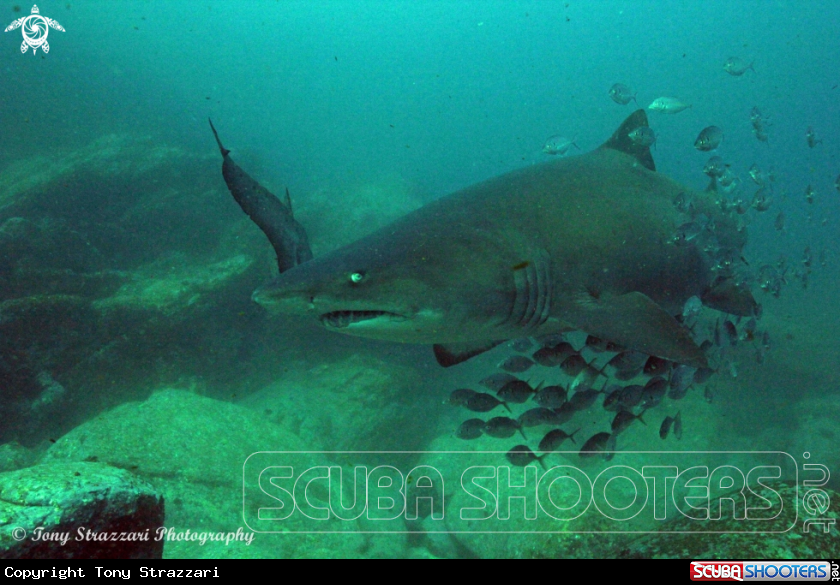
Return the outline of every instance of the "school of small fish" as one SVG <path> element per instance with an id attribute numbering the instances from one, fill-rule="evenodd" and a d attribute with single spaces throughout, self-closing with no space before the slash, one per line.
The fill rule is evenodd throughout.
<path id="1" fill-rule="evenodd" d="M 751 318 L 717 318 L 714 322 L 702 320 L 703 305 L 697 297 L 691 298 L 678 318 L 692 333 L 709 358 L 710 368 L 696 369 L 622 348 L 589 335 L 583 343 L 573 343 L 572 336 L 554 334 L 543 339 L 516 339 L 507 346 L 519 353 L 499 363 L 500 372 L 486 377 L 477 383 L 489 392 L 455 390 L 449 401 L 477 414 L 505 408 L 505 415 L 488 419 L 472 418 L 464 422 L 455 435 L 470 441 L 485 436 L 506 440 L 517 434 L 524 442 L 507 451 L 506 459 L 517 467 L 537 463 L 545 467 L 544 459 L 579 442 L 574 437 L 585 430 L 574 418 L 598 405 L 608 414 L 603 423 L 609 430 L 590 431 L 578 450 L 580 457 L 599 456 L 609 461 L 617 451 L 619 435 L 638 422 L 646 427 L 645 414 L 654 407 L 664 411 L 658 434 L 662 440 L 683 438 L 683 412 L 670 406 L 701 386 L 703 399 L 710 404 L 715 401 L 716 387 L 710 380 L 716 372 L 736 377 L 739 370 L 733 348 L 751 347 L 757 363 L 763 363 L 772 346 L 770 332 L 757 330 L 761 309 Z M 816 254 L 807 246 L 798 262 L 785 258 L 750 266 L 737 250 L 724 248 L 717 241 L 714 222 L 696 210 L 690 193 L 680 193 L 672 202 L 686 220 L 675 228 L 669 245 L 696 245 L 706 253 L 714 269 L 736 274 L 743 285 L 755 284 L 769 295 L 777 298 L 792 279 L 807 288 L 814 265 L 827 265 L 829 253 L 823 248 Z M 753 164 L 746 173 L 755 190 L 751 195 L 744 194 L 747 184 L 721 155 L 710 156 L 701 171 L 711 179 L 706 190 L 714 193 L 721 210 L 737 218 L 741 229 L 770 209 L 790 200 L 785 190 L 777 191 L 777 172 Z M 724 141 L 724 130 L 711 124 L 700 131 L 693 145 L 700 153 L 718 150 Z M 692 108 L 692 104 L 675 97 L 661 96 L 652 101 L 647 109 L 665 114 L 676 114 Z M 753 134 L 759 142 L 769 143 L 770 118 L 754 105 L 749 114 Z M 755 72 L 754 63 L 733 55 L 724 61 L 723 70 L 734 78 Z M 618 81 L 606 93 L 615 104 L 626 105 L 636 101 L 637 92 Z M 578 144 L 559 135 L 547 139 L 542 152 L 562 156 Z M 650 147 L 656 143 L 656 132 L 647 126 L 632 130 L 627 137 L 638 146 Z M 823 142 L 812 125 L 805 130 L 805 144 L 812 150 Z M 804 188 L 804 201 L 809 209 L 820 197 L 811 183 Z M 787 231 L 787 214 L 780 209 L 772 221 L 777 232 Z M 834 181 L 834 188 L 840 193 L 840 174 Z"/>
<path id="2" fill-rule="evenodd" d="M 709 356 L 712 367 L 698 369 L 622 348 L 608 341 L 589 336 L 575 345 L 572 338 L 583 334 L 552 335 L 537 339 L 520 339 L 507 344 L 516 353 L 498 364 L 500 371 L 481 379 L 478 383 L 485 391 L 463 388 L 452 391 L 448 403 L 474 413 L 499 413 L 489 418 L 468 418 L 454 433 L 461 440 L 475 440 L 485 436 L 503 441 L 518 436 L 525 442 L 511 448 L 505 456 L 512 465 L 522 466 L 537 462 L 544 466 L 545 457 L 573 445 L 581 458 L 599 456 L 609 461 L 619 448 L 617 442 L 621 434 L 637 423 L 648 426 L 644 416 L 649 410 L 662 406 L 668 412 L 670 404 L 682 400 L 692 388 L 704 386 L 703 397 L 708 403 L 714 399 L 714 388 L 708 382 L 716 371 L 737 372 L 737 364 L 730 363 L 729 351 L 738 344 L 751 343 L 762 356 L 770 349 L 769 333 L 757 331 L 757 318 L 716 320 L 714 326 L 698 327 L 703 308 L 699 298 L 692 297 L 686 304 L 680 318 L 685 326 L 708 337 L 701 346 Z M 591 412 L 599 403 L 609 429 L 592 433 L 580 446 L 575 437 L 584 427 L 574 419 L 584 412 Z M 682 439 L 683 429 L 681 410 L 666 415 L 659 428 L 660 438 Z M 684 199 L 680 203 L 687 210 L 692 208 Z M 536 452 L 527 444 L 532 441 L 537 445 Z M 528 371 L 528 379 L 517 378 Z"/>

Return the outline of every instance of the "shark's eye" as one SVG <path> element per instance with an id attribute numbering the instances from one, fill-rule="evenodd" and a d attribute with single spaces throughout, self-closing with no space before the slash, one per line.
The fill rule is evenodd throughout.
<path id="1" fill-rule="evenodd" d="M 357 284 L 361 282 L 365 279 L 365 274 L 362 272 L 355 272 L 350 274 L 349 279 L 353 284 Z"/>

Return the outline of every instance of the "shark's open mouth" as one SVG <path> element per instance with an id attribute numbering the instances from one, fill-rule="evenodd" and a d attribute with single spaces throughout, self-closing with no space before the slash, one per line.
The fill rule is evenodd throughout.
<path id="1" fill-rule="evenodd" d="M 344 328 L 349 326 L 349 325 L 381 317 L 389 317 L 395 319 L 405 319 L 400 315 L 385 311 L 365 310 L 361 311 L 357 310 L 355 311 L 334 311 L 321 315 L 320 320 L 326 326 L 334 328 Z"/>

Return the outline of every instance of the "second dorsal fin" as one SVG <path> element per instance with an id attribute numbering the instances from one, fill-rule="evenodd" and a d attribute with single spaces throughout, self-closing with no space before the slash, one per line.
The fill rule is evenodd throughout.
<path id="1" fill-rule="evenodd" d="M 600 148 L 606 148 L 619 151 L 634 157 L 638 162 L 651 171 L 655 171 L 655 165 L 649 147 L 637 144 L 628 135 L 639 127 L 648 127 L 648 120 L 645 112 L 642 108 L 632 113 L 619 127 L 609 139 Z"/>

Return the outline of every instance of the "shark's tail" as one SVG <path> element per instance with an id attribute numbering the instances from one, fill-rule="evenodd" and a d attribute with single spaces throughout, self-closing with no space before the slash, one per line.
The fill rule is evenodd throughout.
<path id="1" fill-rule="evenodd" d="M 212 131 L 219 147 L 223 157 L 226 157 L 230 152 L 228 149 L 224 148 L 222 144 L 215 128 L 213 125 L 212 120 L 208 118 L 209 123 Z"/>

